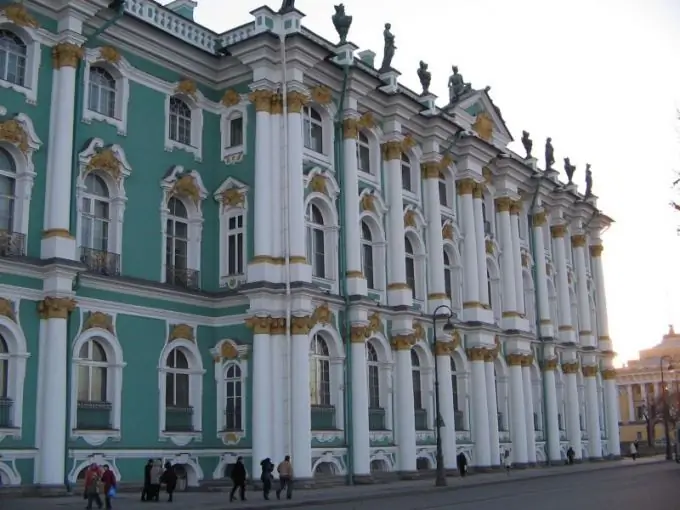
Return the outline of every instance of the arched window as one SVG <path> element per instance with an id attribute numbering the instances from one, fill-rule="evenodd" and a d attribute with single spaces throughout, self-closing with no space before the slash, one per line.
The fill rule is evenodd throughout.
<path id="1" fill-rule="evenodd" d="M 116 112 L 116 79 L 104 68 L 97 66 L 91 66 L 89 73 L 89 84 L 88 109 L 109 117 L 114 117 Z"/>
<path id="2" fill-rule="evenodd" d="M 191 109 L 187 103 L 178 97 L 172 97 L 170 100 L 169 127 L 169 139 L 185 145 L 192 145 L 191 131 L 192 115 Z"/>
<path id="3" fill-rule="evenodd" d="M 91 339 L 81 346 L 76 362 L 77 370 L 77 411 L 76 430 L 106 430 L 111 429 L 111 398 L 109 398 L 109 361 L 101 339 Z"/>
<path id="4" fill-rule="evenodd" d="M 410 159 L 406 154 L 402 154 L 401 159 L 402 188 L 407 191 L 413 191 L 412 175 Z"/>
<path id="5" fill-rule="evenodd" d="M 27 46 L 17 35 L 10 31 L 6 30 L 0 30 L 0 79 L 7 82 L 20 86 L 25 86 L 26 77 L 27 55 Z"/>
<path id="6" fill-rule="evenodd" d="M 9 398 L 9 371 L 10 355 L 9 348 L 5 339 L 0 335 L 0 427 L 3 426 L 2 407 L 2 400 Z"/>
<path id="7" fill-rule="evenodd" d="M 375 347 L 370 343 L 366 343 L 366 349 L 368 372 L 369 405 L 369 409 L 376 409 L 380 408 L 380 383 L 378 357 Z"/>
<path id="8" fill-rule="evenodd" d="M 193 431 L 193 409 L 190 405 L 190 367 L 186 354 L 180 348 L 175 348 L 169 354 L 166 360 L 166 375 L 165 395 L 166 417 L 165 430 L 171 432 L 186 432 Z"/>
<path id="9" fill-rule="evenodd" d="M 303 117 L 303 125 L 304 147 L 318 153 L 324 153 L 323 134 L 323 119 L 316 109 L 310 106 L 305 106 L 302 113 Z"/>
<path id="10" fill-rule="evenodd" d="M 449 300 L 453 301 L 452 286 L 453 273 L 454 269 L 451 263 L 450 257 L 446 250 L 444 250 L 443 255 L 444 266 L 445 292 Z"/>
<path id="11" fill-rule="evenodd" d="M 373 246 L 373 236 L 371 230 L 366 221 L 362 221 L 361 226 L 362 263 L 363 269 L 363 273 L 367 283 L 367 287 L 370 289 L 375 289 L 374 257 Z"/>
<path id="12" fill-rule="evenodd" d="M 447 182 L 445 177 L 440 171 L 438 182 L 439 196 L 440 204 L 445 207 L 450 208 L 451 206 L 450 202 Z"/>
<path id="13" fill-rule="evenodd" d="M 229 119 L 227 128 L 228 132 L 227 141 L 227 147 L 230 148 L 239 147 L 243 145 L 244 137 L 244 120 L 242 114 L 238 113 Z"/>
<path id="14" fill-rule="evenodd" d="M 99 176 L 94 173 L 89 173 L 85 179 L 85 190 L 82 196 L 81 247 L 86 251 L 102 252 L 104 253 L 108 252 L 110 218 L 110 199 L 108 187 L 104 180 Z M 88 257 L 88 261 L 91 258 L 97 257 Z M 81 255 L 85 256 L 86 252 Z"/>
<path id="15" fill-rule="evenodd" d="M 187 280 L 188 262 L 188 248 L 189 236 L 188 212 L 182 201 L 176 197 L 172 197 L 168 203 L 169 212 L 166 222 L 166 282 L 171 284 L 184 286 L 184 282 Z"/>
<path id="16" fill-rule="evenodd" d="M 408 236 L 405 239 L 405 258 L 406 278 L 406 282 L 412 290 L 412 296 L 415 300 L 417 296 L 416 287 L 415 255 L 414 251 L 413 246 Z"/>
<path id="17" fill-rule="evenodd" d="M 243 430 L 243 390 L 241 369 L 239 365 L 232 363 L 226 369 L 224 374 L 225 396 L 225 431 L 239 431 Z"/>
<path id="18" fill-rule="evenodd" d="M 308 258 L 312 266 L 312 273 L 314 277 L 323 278 L 327 278 L 325 236 L 325 228 L 323 215 L 319 207 L 315 203 L 310 203 L 308 209 L 307 242 Z"/>
<path id="19" fill-rule="evenodd" d="M 370 143 L 368 138 L 363 132 L 359 132 L 357 142 L 357 154 L 358 170 L 367 173 L 371 173 L 371 156 Z"/>
<path id="20" fill-rule="evenodd" d="M 10 232 L 14 232 L 14 226 L 16 191 L 16 167 L 13 157 L 5 150 L 0 147 L 0 229 Z"/>
<path id="21" fill-rule="evenodd" d="M 318 334 L 313 337 L 311 348 L 310 378 L 311 394 L 311 405 L 316 406 L 331 406 L 330 373 L 330 356 L 328 346 L 326 342 L 321 335 Z"/>

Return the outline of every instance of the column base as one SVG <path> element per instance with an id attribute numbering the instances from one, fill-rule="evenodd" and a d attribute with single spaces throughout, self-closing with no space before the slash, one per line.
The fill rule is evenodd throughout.
<path id="1" fill-rule="evenodd" d="M 565 331 L 561 330 L 559 331 L 558 332 L 558 337 L 561 343 L 575 343 L 575 334 L 573 330 L 569 330 Z"/>
<path id="2" fill-rule="evenodd" d="M 542 338 L 553 338 L 555 333 L 554 332 L 554 328 L 551 324 L 547 324 L 545 325 L 540 325 L 540 333 Z"/>
<path id="3" fill-rule="evenodd" d="M 594 336 L 591 334 L 587 334 L 585 335 L 579 334 L 579 341 L 581 346 L 584 347 L 589 347 L 593 348 L 597 347 L 597 345 Z"/>
<path id="4" fill-rule="evenodd" d="M 605 460 L 601 457 L 589 457 L 588 460 L 590 462 L 597 462 Z"/>
<path id="5" fill-rule="evenodd" d="M 388 296 L 388 304 L 391 306 L 412 306 L 412 292 L 410 288 L 405 284 L 389 284 L 388 287 L 387 298 Z"/>
<path id="6" fill-rule="evenodd" d="M 529 329 L 527 320 L 519 316 L 515 316 L 507 317 L 504 316 L 502 319 L 501 324 L 502 329 L 507 330 L 525 331 Z"/>
<path id="7" fill-rule="evenodd" d="M 347 289 L 348 295 L 359 296 L 367 296 L 367 284 L 366 279 L 362 276 L 347 276 Z"/>
<path id="8" fill-rule="evenodd" d="M 41 259 L 51 259 L 55 258 L 69 260 L 78 260 L 79 257 L 76 256 L 76 242 L 75 238 L 71 237 L 67 230 L 53 229 L 43 233 L 43 237 L 41 241 Z"/>
<path id="9" fill-rule="evenodd" d="M 449 299 L 444 295 L 435 295 L 437 294 L 428 296 L 428 311 L 430 314 L 434 314 L 436 309 L 440 306 L 446 306 L 450 307 L 451 303 Z M 446 310 L 441 310 L 442 312 L 447 313 Z"/>
<path id="10" fill-rule="evenodd" d="M 463 321 L 468 322 L 493 323 L 493 312 L 482 307 L 481 303 L 465 303 L 463 311 Z"/>
<path id="11" fill-rule="evenodd" d="M 256 256 L 247 268 L 247 280 L 249 283 L 254 282 L 266 282 L 281 283 L 282 265 L 280 264 L 280 260 L 269 256 Z"/>

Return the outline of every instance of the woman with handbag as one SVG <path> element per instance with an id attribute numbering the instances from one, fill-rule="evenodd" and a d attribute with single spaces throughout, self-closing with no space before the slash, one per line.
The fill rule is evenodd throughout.
<path id="1" fill-rule="evenodd" d="M 104 486 L 105 508 L 108 510 L 112 509 L 111 500 L 115 496 L 116 490 L 116 479 L 115 475 L 108 465 L 104 465 L 101 480 Z"/>

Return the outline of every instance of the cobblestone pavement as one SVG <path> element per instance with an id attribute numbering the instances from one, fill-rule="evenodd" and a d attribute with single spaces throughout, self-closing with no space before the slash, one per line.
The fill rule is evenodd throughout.
<path id="1" fill-rule="evenodd" d="M 522 485 L 531 494 L 535 487 L 578 488 L 580 493 L 582 484 L 593 485 L 592 479 L 614 480 L 624 484 L 626 479 L 639 475 L 646 476 L 651 472 L 669 473 L 674 472 L 680 477 L 680 466 L 657 457 L 652 457 L 635 461 L 628 459 L 611 462 L 587 463 L 570 466 L 547 467 L 512 471 L 509 476 L 503 472 L 473 475 L 465 478 L 450 477 L 446 488 L 434 488 L 432 479 L 425 479 L 384 484 L 304 490 L 296 491 L 292 501 L 277 501 L 273 493 L 271 501 L 264 501 L 260 492 L 247 494 L 248 501 L 229 503 L 227 492 L 199 492 L 177 493 L 173 506 L 179 506 L 184 510 L 219 510 L 230 508 L 249 510 L 272 508 L 321 507 L 336 510 L 368 509 L 379 498 L 382 504 L 391 501 L 389 510 L 439 508 L 444 508 L 456 503 L 456 508 L 485 508 L 476 505 L 479 497 L 492 497 L 508 498 L 507 492 L 513 495 Z M 1 498 L 0 505 L 1 510 L 76 509 L 85 507 L 82 497 L 68 496 L 56 498 Z M 138 510 L 148 508 L 147 504 L 140 502 L 136 493 L 121 493 L 114 503 L 115 509 Z M 475 505 L 468 507 L 459 505 L 469 498 Z M 555 501 L 549 500 L 550 510 L 559 510 Z M 569 492 L 562 497 L 572 498 L 573 494 Z M 580 510 L 586 510 L 590 506 L 583 506 Z M 548 506 L 536 506 L 538 510 Z M 572 510 L 579 505 L 567 507 Z"/>

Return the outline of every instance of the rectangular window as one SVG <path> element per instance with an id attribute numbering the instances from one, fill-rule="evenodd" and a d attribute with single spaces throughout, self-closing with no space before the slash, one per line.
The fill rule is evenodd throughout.
<path id="1" fill-rule="evenodd" d="M 421 382 L 420 371 L 414 370 L 412 372 L 412 376 L 414 396 L 414 409 L 418 410 L 423 409 L 422 400 Z"/>
<path id="2" fill-rule="evenodd" d="M 402 176 L 402 188 L 408 191 L 412 191 L 411 173 L 411 169 L 409 165 L 402 164 L 401 170 Z"/>
<path id="3" fill-rule="evenodd" d="M 243 118 L 241 117 L 230 119 L 229 124 L 229 133 L 228 148 L 237 147 L 243 145 Z"/>
<path id="4" fill-rule="evenodd" d="M 323 153 L 323 129 L 321 125 L 306 118 L 303 125 L 304 135 L 304 147 L 318 153 Z"/>
<path id="5" fill-rule="evenodd" d="M 450 207 L 450 205 L 448 199 L 448 195 L 446 183 L 445 181 L 439 181 L 439 198 L 441 206 Z"/>
<path id="6" fill-rule="evenodd" d="M 445 268 L 444 272 L 445 284 L 445 292 L 447 297 L 451 300 L 452 298 L 452 281 L 451 283 L 452 276 L 451 271 L 449 268 Z"/>
<path id="7" fill-rule="evenodd" d="M 370 173 L 370 150 L 367 146 L 359 144 L 357 147 L 357 151 L 358 169 L 363 172 Z"/>
<path id="8" fill-rule="evenodd" d="M 364 277 L 365 277 L 367 284 L 368 289 L 375 289 L 374 269 L 373 258 L 373 246 L 364 243 L 362 252 Z"/>
<path id="9" fill-rule="evenodd" d="M 227 276 L 244 275 L 244 218 L 242 214 L 237 216 L 233 216 L 228 219 L 228 229 L 226 242 L 227 244 Z"/>
<path id="10" fill-rule="evenodd" d="M 242 422 L 242 395 L 241 380 L 230 380 L 226 382 L 226 404 L 225 415 L 226 419 L 225 424 L 225 430 L 235 430 L 239 431 L 243 429 Z"/>
<path id="11" fill-rule="evenodd" d="M 407 256 L 406 261 L 406 282 L 412 290 L 412 295 L 413 299 L 416 299 L 416 295 L 415 272 L 415 264 L 413 259 Z"/>
<path id="12" fill-rule="evenodd" d="M 323 230 L 315 229 L 313 231 L 313 261 L 314 277 L 325 278 L 327 277 L 325 269 L 325 259 L 324 240 L 325 234 Z"/>

